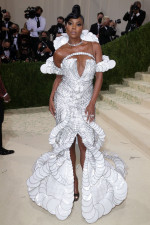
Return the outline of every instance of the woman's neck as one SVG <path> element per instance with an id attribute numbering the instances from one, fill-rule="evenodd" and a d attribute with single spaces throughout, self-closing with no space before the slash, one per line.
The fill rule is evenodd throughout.
<path id="1" fill-rule="evenodd" d="M 71 44 L 77 44 L 83 41 L 82 40 L 80 37 L 76 39 L 70 39 L 70 37 L 68 43 Z"/>

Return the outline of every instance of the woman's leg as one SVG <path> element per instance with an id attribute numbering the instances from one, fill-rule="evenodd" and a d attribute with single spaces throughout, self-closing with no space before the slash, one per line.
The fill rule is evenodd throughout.
<path id="1" fill-rule="evenodd" d="M 74 194 L 78 194 L 78 179 L 76 175 L 76 158 L 75 145 L 76 139 L 75 139 L 71 147 L 70 148 L 70 155 L 72 163 L 73 168 L 74 182 Z"/>
<path id="2" fill-rule="evenodd" d="M 82 141 L 82 140 L 81 136 L 77 135 L 78 139 L 78 143 L 80 151 L 80 163 L 83 171 L 83 169 L 85 158 L 86 148 Z"/>

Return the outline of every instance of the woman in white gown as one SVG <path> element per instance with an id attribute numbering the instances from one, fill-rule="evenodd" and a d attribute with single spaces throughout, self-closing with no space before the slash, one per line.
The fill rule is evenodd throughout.
<path id="1" fill-rule="evenodd" d="M 110 156 L 99 151 L 103 143 L 105 135 L 103 131 L 95 122 L 95 105 L 102 83 L 102 73 L 115 66 L 115 62 L 106 56 L 102 57 L 101 48 L 95 35 L 87 31 L 83 31 L 83 27 L 84 19 L 80 13 L 80 7 L 76 4 L 71 12 L 66 19 L 66 30 L 67 34 L 63 34 L 62 36 L 55 39 L 54 45 L 56 50 L 54 56 L 48 59 L 41 69 L 42 73 L 57 74 L 56 78 L 50 98 L 50 110 L 56 119 L 56 125 L 51 132 L 49 140 L 53 147 L 53 151 L 43 154 L 37 161 L 34 170 L 33 175 L 29 178 L 27 182 L 30 198 L 40 206 L 47 210 L 61 220 L 66 219 L 70 214 L 73 206 L 73 202 L 79 199 L 78 186 L 78 182 L 75 167 L 75 141 L 77 137 L 80 151 L 80 160 L 83 171 L 82 184 L 82 215 L 88 223 L 92 223 L 102 216 L 108 214 L 112 208 L 119 204 L 126 198 L 127 192 L 127 185 L 124 179 L 125 173 L 124 164 L 120 158 L 116 156 Z M 115 167 L 106 160 L 111 159 L 115 162 Z M 96 76 L 96 81 L 93 89 L 93 80 L 95 74 Z"/>

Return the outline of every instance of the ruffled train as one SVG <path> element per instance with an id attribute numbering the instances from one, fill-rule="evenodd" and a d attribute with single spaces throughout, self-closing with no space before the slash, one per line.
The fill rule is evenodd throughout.
<path id="1" fill-rule="evenodd" d="M 58 219 L 65 220 L 70 214 L 73 206 L 74 196 L 74 182 L 73 171 L 69 148 L 70 148 L 77 134 L 81 135 L 83 143 L 86 147 L 86 154 L 83 171 L 82 182 L 82 215 L 88 223 L 93 223 L 99 218 L 109 213 L 113 207 L 120 204 L 126 197 L 127 193 L 127 185 L 124 179 L 125 173 L 125 167 L 123 161 L 118 156 L 106 154 L 99 151 L 103 143 L 105 135 L 103 131 L 95 122 L 87 123 L 85 116 L 81 124 L 77 127 L 78 122 L 71 124 L 71 121 L 68 115 L 68 119 L 61 122 L 53 129 L 50 135 L 50 143 L 53 147 L 53 151 L 43 154 L 37 161 L 35 165 L 33 175 L 29 178 L 27 182 L 29 194 L 31 199 L 36 202 L 36 204 L 44 208 L 52 214 L 55 214 Z M 114 162 L 113 164 L 109 163 L 110 159 Z M 74 128 L 73 124 L 76 124 Z"/>

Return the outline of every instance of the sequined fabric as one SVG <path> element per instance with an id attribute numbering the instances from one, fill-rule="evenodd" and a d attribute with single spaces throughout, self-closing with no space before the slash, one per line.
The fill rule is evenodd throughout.
<path id="1" fill-rule="evenodd" d="M 105 135 L 101 127 L 100 127 L 94 122 L 87 122 L 87 117 L 85 114 L 85 110 L 91 99 L 93 91 L 93 79 L 96 72 L 103 72 L 115 66 L 115 63 L 105 56 L 103 57 L 103 61 L 96 64 L 94 57 L 88 53 L 82 52 L 69 55 L 62 61 L 61 68 L 56 68 L 51 58 L 41 68 L 42 73 L 56 73 L 62 75 L 62 81 L 56 91 L 54 100 L 56 111 L 56 125 L 51 132 L 49 139 L 49 143 L 53 146 L 53 151 L 43 154 L 36 162 L 33 174 L 27 181 L 28 189 L 30 198 L 38 205 L 42 207 L 61 220 L 65 220 L 70 214 L 73 206 L 74 194 L 74 182 L 73 171 L 69 148 L 70 148 L 77 134 L 81 135 L 83 143 L 86 147 L 86 155 L 83 172 L 82 183 L 82 215 L 88 223 L 94 223 L 99 218 L 109 213 L 115 206 L 120 204 L 126 197 L 127 193 L 127 185 L 125 179 L 125 166 L 121 159 L 117 156 L 111 156 L 107 154 L 103 154 L 100 149 L 104 141 Z M 79 75 L 77 67 L 77 58 L 73 58 L 77 55 L 88 55 L 83 73 Z M 114 163 L 110 164 L 106 159 L 112 159 Z"/>

